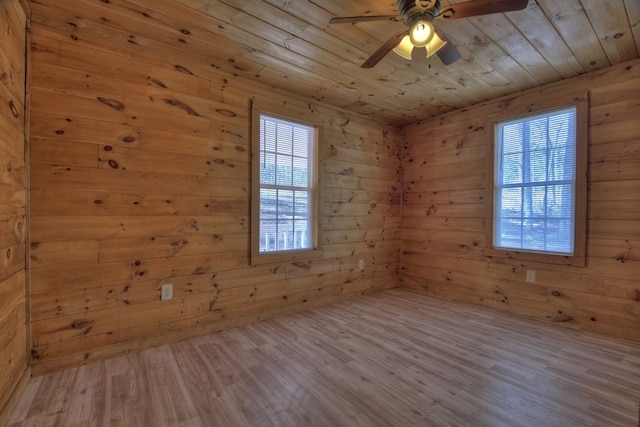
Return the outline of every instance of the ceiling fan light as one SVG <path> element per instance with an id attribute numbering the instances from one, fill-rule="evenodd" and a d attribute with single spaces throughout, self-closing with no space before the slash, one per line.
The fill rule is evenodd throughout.
<path id="1" fill-rule="evenodd" d="M 430 57 L 443 47 L 447 44 L 447 41 L 443 40 L 436 34 L 434 34 L 434 35 L 430 42 L 425 46 L 426 48 L 427 53 L 426 55 L 428 59 Z"/>
<path id="2" fill-rule="evenodd" d="M 410 30 L 410 40 L 414 47 L 425 47 L 432 39 L 435 33 L 434 26 L 428 21 L 420 20 L 413 24 Z"/>
<path id="3" fill-rule="evenodd" d="M 408 60 L 412 60 L 412 51 L 414 47 L 408 35 L 405 35 L 400 43 L 392 50 L 397 54 L 402 57 Z"/>

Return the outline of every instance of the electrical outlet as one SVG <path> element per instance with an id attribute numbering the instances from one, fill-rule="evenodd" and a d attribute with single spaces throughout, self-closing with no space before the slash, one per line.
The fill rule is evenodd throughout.
<path id="1" fill-rule="evenodd" d="M 173 298 L 173 293 L 172 284 L 163 284 L 161 288 L 161 301 L 170 300 Z"/>
<path id="2" fill-rule="evenodd" d="M 364 259 L 360 259 L 358 263 L 358 266 L 360 270 L 364 270 Z"/>
<path id="3" fill-rule="evenodd" d="M 536 272 L 532 270 L 527 270 L 526 273 L 526 281 L 528 282 L 532 282 L 532 283 L 536 281 Z"/>

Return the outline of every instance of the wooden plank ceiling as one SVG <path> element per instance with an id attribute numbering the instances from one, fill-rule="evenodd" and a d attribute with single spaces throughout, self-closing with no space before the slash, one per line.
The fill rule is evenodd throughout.
<path id="1" fill-rule="evenodd" d="M 527 8 L 521 11 L 436 23 L 446 33 L 462 54 L 462 59 L 446 68 L 436 56 L 426 60 L 421 50 L 415 50 L 413 61 L 408 61 L 391 52 L 373 69 L 361 69 L 360 64 L 386 40 L 405 26 L 400 22 L 371 22 L 329 25 L 329 20 L 336 16 L 398 14 L 397 2 L 390 0 L 177 0 L 160 2 L 145 0 L 131 0 L 139 5 L 147 6 L 154 17 L 189 17 L 175 33 L 186 49 L 196 49 L 216 67 L 230 70 L 239 77 L 255 80 L 376 118 L 382 122 L 398 126 L 498 97 L 634 59 L 640 57 L 640 0 L 530 0 Z M 176 3 L 199 13 L 180 13 Z M 460 1 L 442 0 L 442 6 Z"/>

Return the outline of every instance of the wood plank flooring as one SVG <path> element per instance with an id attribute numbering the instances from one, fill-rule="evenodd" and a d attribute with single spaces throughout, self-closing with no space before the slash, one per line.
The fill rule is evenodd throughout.
<path id="1" fill-rule="evenodd" d="M 583 333 L 555 325 L 476 307 L 438 300 L 400 288 L 292 315 L 32 379 L 10 420 L 9 426 L 465 426 L 637 426 L 640 397 L 640 343 Z"/>

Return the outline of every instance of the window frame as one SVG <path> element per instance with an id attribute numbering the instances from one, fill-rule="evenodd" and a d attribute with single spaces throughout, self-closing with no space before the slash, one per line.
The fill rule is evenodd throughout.
<path id="1" fill-rule="evenodd" d="M 251 197 L 250 265 L 259 265 L 268 263 L 287 262 L 314 259 L 322 256 L 319 219 L 320 191 L 320 161 L 319 156 L 320 126 L 307 120 L 292 118 L 293 110 L 280 107 L 264 101 L 260 101 L 253 99 L 251 105 Z M 307 249 L 298 249 L 264 252 L 260 252 L 260 192 L 261 188 L 260 177 L 260 128 L 262 115 L 312 128 L 314 129 L 311 154 L 312 158 L 312 165 L 310 199 L 312 206 L 310 210 L 311 220 L 311 247 Z"/>
<path id="2" fill-rule="evenodd" d="M 547 100 L 536 100 L 537 102 L 515 105 L 511 105 L 507 102 L 499 111 L 487 117 L 488 141 L 486 200 L 485 233 L 485 255 L 491 257 L 504 258 L 535 262 L 581 266 L 586 266 L 587 197 L 588 172 L 589 127 L 588 118 L 589 92 L 577 94 L 573 94 Z M 574 249 L 572 255 L 549 252 L 498 248 L 494 246 L 496 195 L 497 140 L 499 123 L 540 115 L 570 107 L 576 107 L 576 140 L 574 214 Z"/>

